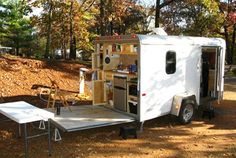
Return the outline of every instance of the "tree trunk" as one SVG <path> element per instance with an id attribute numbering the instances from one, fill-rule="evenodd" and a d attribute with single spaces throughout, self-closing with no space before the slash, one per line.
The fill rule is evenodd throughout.
<path id="1" fill-rule="evenodd" d="M 74 34 L 73 39 L 73 59 L 76 59 L 76 38 Z"/>
<path id="2" fill-rule="evenodd" d="M 224 26 L 224 33 L 226 45 L 226 60 L 228 64 L 231 64 L 230 59 L 231 58 L 230 47 L 229 37 L 228 30 L 227 26 Z"/>
<path id="3" fill-rule="evenodd" d="M 110 25 L 110 35 L 112 36 L 114 31 L 113 30 L 113 22 L 111 20 Z"/>
<path id="4" fill-rule="evenodd" d="M 66 59 L 66 52 L 67 54 L 66 49 L 66 37 L 64 25 L 63 24 L 62 33 L 61 46 L 61 51 L 63 60 L 64 59 Z"/>
<path id="5" fill-rule="evenodd" d="M 64 39 L 63 38 L 62 47 L 62 51 L 61 49 L 62 54 L 62 58 L 65 59 L 66 59 L 67 51 L 66 47 L 66 43 Z"/>
<path id="6" fill-rule="evenodd" d="M 125 22 L 122 26 L 121 24 L 121 34 L 125 35 L 126 33 L 126 25 Z"/>
<path id="7" fill-rule="evenodd" d="M 16 49 L 16 55 L 19 56 L 19 46 L 17 46 Z"/>
<path id="8" fill-rule="evenodd" d="M 105 12 L 104 9 L 105 5 L 104 0 L 100 0 L 100 35 L 103 36 L 105 35 L 105 27 L 104 22 L 105 24 L 104 19 Z"/>
<path id="9" fill-rule="evenodd" d="M 166 0 L 161 3 L 160 4 L 160 0 L 156 0 L 156 6 L 155 11 L 156 9 L 155 18 L 155 26 L 156 28 L 160 26 L 160 9 L 170 4 L 175 1 L 177 0 Z M 178 0 L 180 1 L 182 0 Z"/>
<path id="10" fill-rule="evenodd" d="M 156 9 L 155 16 L 155 28 L 158 28 L 160 24 L 160 0 L 156 0 L 156 7 L 155 11 Z"/>
<path id="11" fill-rule="evenodd" d="M 235 40 L 236 36 L 236 22 L 233 26 L 233 33 L 232 38 L 231 51 L 230 50 L 231 54 L 230 52 L 231 55 L 230 60 L 231 64 L 233 64 L 234 50 L 235 45 L 236 43 L 235 44 L 236 38 Z"/>
<path id="12" fill-rule="evenodd" d="M 111 37 L 113 34 L 113 21 L 112 23 L 113 18 L 112 16 L 110 20 L 109 18 L 109 30 Z M 108 3 L 109 8 L 108 9 L 108 14 L 111 15 L 112 15 L 113 11 L 113 7 L 112 0 L 109 0 Z"/>
<path id="13" fill-rule="evenodd" d="M 52 20 L 51 15 L 52 17 L 51 13 L 52 15 L 52 1 L 50 0 L 49 3 L 48 19 L 47 26 L 47 36 L 46 43 L 45 56 L 44 54 L 45 58 L 48 58 L 49 56 L 50 51 L 51 37 L 51 28 Z"/>
<path id="14" fill-rule="evenodd" d="M 230 46 L 229 35 L 228 31 L 227 20 L 225 19 L 223 27 L 224 29 L 224 34 L 226 45 L 226 59 L 225 59 L 227 63 L 227 64 L 231 64 L 231 54 L 230 50 L 231 52 Z M 221 13 L 224 14 L 224 15 L 229 13 L 229 5 L 227 5 L 227 13 L 225 13 L 225 9 L 220 5 L 222 3 L 218 3 L 220 4 L 218 6 Z M 229 0 L 228 0 L 228 4 L 229 4 Z"/>
<path id="15" fill-rule="evenodd" d="M 119 24 L 118 29 L 119 30 L 117 30 L 119 35 L 123 34 L 122 33 L 121 29 L 122 31 L 122 27 L 121 24 Z"/>
<path id="16" fill-rule="evenodd" d="M 76 46 L 75 42 L 76 43 L 74 34 L 74 30 L 73 26 L 74 28 L 73 10 L 74 0 L 71 0 L 70 11 L 70 59 L 76 59 L 76 51 L 75 44 Z"/>
<path id="17" fill-rule="evenodd" d="M 63 16 L 64 12 L 64 6 L 61 11 L 61 15 L 60 16 L 62 17 L 61 21 L 62 19 L 61 26 L 61 48 L 62 58 L 65 59 L 66 59 L 66 34 L 65 23 L 65 19 L 64 21 L 65 16 Z"/>

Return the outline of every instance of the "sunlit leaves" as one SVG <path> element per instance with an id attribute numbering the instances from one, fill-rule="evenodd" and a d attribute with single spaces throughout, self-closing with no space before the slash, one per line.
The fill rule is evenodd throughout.
<path id="1" fill-rule="evenodd" d="M 165 27 L 170 34 L 182 34 L 186 35 L 203 36 L 216 36 L 221 31 L 223 20 L 224 22 L 224 17 L 219 11 L 219 7 L 217 2 L 212 0 L 184 0 L 182 1 L 177 1 L 164 8 L 162 12 L 162 22 Z"/>
<path id="2" fill-rule="evenodd" d="M 97 16 L 97 23 L 98 25 L 100 23 L 100 27 L 104 27 L 105 29 L 105 33 L 106 35 L 119 34 L 124 34 L 137 32 L 141 32 L 143 27 L 139 25 L 144 24 L 145 18 L 144 20 L 145 15 L 144 12 L 145 12 L 144 8 L 140 5 L 138 4 L 136 0 L 100 0 L 100 5 L 99 3 L 100 11 L 100 16 Z M 103 24 L 101 24 L 102 21 Z M 102 30 L 102 28 L 99 29 Z"/>
<path id="3" fill-rule="evenodd" d="M 60 1 L 56 0 L 52 0 L 53 5 L 52 12 L 52 27 L 51 36 L 52 40 L 51 41 L 51 45 L 52 51 L 56 49 L 69 49 L 70 35 L 70 17 L 73 21 L 73 34 L 75 35 L 77 43 L 77 49 L 81 49 L 88 50 L 92 49 L 92 44 L 90 38 L 91 34 L 89 33 L 88 29 L 93 26 L 95 22 L 94 16 L 98 10 L 93 6 L 94 1 L 91 0 L 75 1 L 74 0 L 72 14 L 70 9 L 71 1 L 69 0 L 62 0 Z M 32 5 L 40 7 L 43 7 L 43 13 L 38 16 L 33 18 L 41 36 L 44 37 L 47 29 L 48 9 L 48 1 L 44 0 L 38 0 Z"/>

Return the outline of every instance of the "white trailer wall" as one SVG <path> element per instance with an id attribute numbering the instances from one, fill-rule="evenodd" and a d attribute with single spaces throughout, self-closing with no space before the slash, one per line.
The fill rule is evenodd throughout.
<path id="1" fill-rule="evenodd" d="M 140 121 L 143 121 L 157 117 L 170 113 L 171 108 L 172 104 L 173 96 L 177 94 L 185 91 L 185 74 L 186 69 L 185 63 L 183 60 L 184 54 L 184 49 L 178 46 L 172 45 L 141 45 L 140 48 L 140 83 L 141 81 L 140 88 Z M 166 54 L 168 51 L 172 51 L 176 52 L 176 72 L 173 74 L 166 74 Z"/>

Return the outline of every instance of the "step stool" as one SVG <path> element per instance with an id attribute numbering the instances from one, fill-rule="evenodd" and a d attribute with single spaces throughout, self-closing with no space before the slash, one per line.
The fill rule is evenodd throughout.
<path id="1" fill-rule="evenodd" d="M 132 127 L 120 127 L 120 131 L 119 136 L 120 136 L 124 139 L 127 139 L 129 137 L 127 136 L 132 136 L 137 139 L 137 133 L 136 128 Z"/>
<path id="2" fill-rule="evenodd" d="M 203 110 L 202 114 L 202 118 L 206 117 L 205 116 L 209 118 L 209 120 L 210 120 L 215 117 L 215 111 L 213 105 L 212 107 L 212 102 L 209 102 L 208 107 L 207 108 Z"/>

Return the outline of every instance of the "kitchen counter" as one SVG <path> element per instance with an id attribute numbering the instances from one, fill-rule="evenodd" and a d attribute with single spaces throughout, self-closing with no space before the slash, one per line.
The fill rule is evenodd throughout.
<path id="1" fill-rule="evenodd" d="M 118 70 L 119 71 L 110 70 L 106 70 L 108 71 L 104 71 L 104 74 L 105 80 L 113 80 L 113 76 L 118 76 L 123 77 L 127 76 L 128 80 L 131 78 L 137 77 L 137 74 L 132 73 L 128 73 L 124 71 L 123 72 Z"/>

